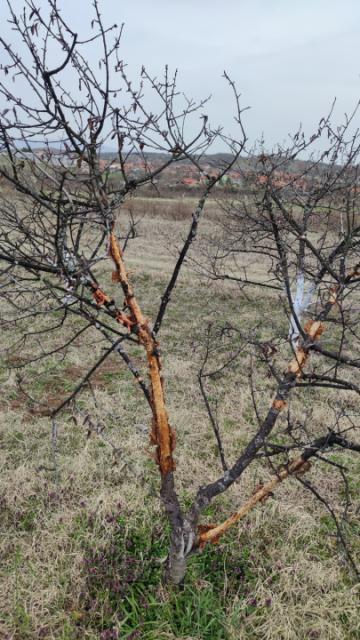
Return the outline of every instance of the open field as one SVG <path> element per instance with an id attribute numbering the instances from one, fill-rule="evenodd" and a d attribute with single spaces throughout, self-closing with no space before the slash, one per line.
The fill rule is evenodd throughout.
<path id="1" fill-rule="evenodd" d="M 176 593 L 160 584 L 168 540 L 158 496 L 159 474 L 151 456 L 148 434 L 150 414 L 122 361 L 113 354 L 93 378 L 92 389 L 82 394 L 75 417 L 68 412 L 59 416 L 56 438 L 46 413 L 49 406 L 56 406 L 91 366 L 93 353 L 102 351 L 91 330 L 77 339 L 64 361 L 60 353 L 24 368 L 22 384 L 29 396 L 22 394 L 16 382 L 16 370 L 1 366 L 0 377 L 2 398 L 0 420 L 0 637 L 9 640 L 51 639 L 236 640 L 352 640 L 360 637 L 359 593 L 341 550 L 337 546 L 334 525 L 327 511 L 294 479 L 283 483 L 273 498 L 257 508 L 216 545 L 210 546 L 192 558 L 184 589 Z M 176 476 L 181 500 L 187 505 L 201 483 L 217 478 L 221 471 L 214 440 L 196 380 L 201 354 L 199 344 L 209 321 L 219 325 L 227 320 L 242 326 L 255 325 L 265 340 L 274 326 L 287 328 L 273 291 L 242 294 L 236 286 L 211 285 L 197 276 L 189 262 L 174 293 L 160 337 L 170 420 L 177 433 Z M 176 246 L 188 225 L 190 201 L 131 200 L 132 213 L 141 217 L 136 238 L 128 245 L 127 266 L 145 313 L 152 319 L 176 255 Z M 211 393 L 217 403 L 225 450 L 232 461 L 256 426 L 248 378 L 247 353 Z M 203 521 L 219 522 L 248 497 L 258 483 L 270 477 L 270 470 L 260 460 L 247 471 L 237 485 L 215 501 Z M 349 467 L 352 504 L 348 527 L 354 555 L 359 554 L 359 460 L 346 452 L 334 454 L 334 461 Z M 310 411 L 315 432 L 330 419 L 333 390 L 321 397 L 316 390 L 308 392 L 305 407 L 296 393 L 291 404 L 294 421 Z M 318 463 L 308 473 L 340 514 L 343 502 L 343 487 L 336 469 Z M 262 369 L 258 370 L 255 382 L 260 409 L 265 412 L 275 391 Z M 210 202 L 208 215 L 201 224 L 204 232 L 210 229 L 216 205 Z M 20 351 L 22 359 L 40 348 L 36 338 Z M 4 331 L 1 349 L 4 363 L 6 349 L 15 337 Z M 98 433 L 90 429 L 81 418 L 88 413 L 94 417 Z M 343 399 L 358 412 L 359 401 L 350 393 Z M 280 419 L 275 434 L 280 443 L 286 417 Z M 261 266 L 251 265 L 251 275 L 261 278 Z M 51 334 L 41 336 L 41 347 L 50 346 Z M 136 364 L 141 367 L 141 351 L 132 350 Z M 115 290 L 109 265 L 106 281 Z M 14 353 L 9 358 L 13 366 L 19 364 Z"/>

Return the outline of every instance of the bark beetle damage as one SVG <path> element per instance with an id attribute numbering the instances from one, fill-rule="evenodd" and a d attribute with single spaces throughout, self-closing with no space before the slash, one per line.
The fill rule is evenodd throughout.
<path id="1" fill-rule="evenodd" d="M 275 476 L 268 482 L 263 485 L 259 485 L 253 494 L 238 511 L 232 514 L 229 518 L 219 525 L 200 525 L 198 528 L 198 537 L 196 545 L 200 549 L 204 547 L 207 542 L 217 543 L 220 537 L 234 524 L 240 520 L 259 503 L 263 502 L 272 495 L 273 489 L 285 479 L 291 475 L 299 475 L 305 473 L 311 466 L 309 462 L 301 457 L 281 468 Z"/>
<path id="2" fill-rule="evenodd" d="M 295 353 L 295 357 L 290 363 L 288 368 L 288 372 L 294 374 L 298 377 L 302 376 L 302 372 L 305 365 L 309 356 L 309 348 L 299 347 Z M 325 325 L 320 321 L 309 320 L 304 327 L 304 331 L 311 341 L 315 341 L 321 336 L 325 329 Z"/>
<path id="3" fill-rule="evenodd" d="M 138 338 L 146 352 L 151 386 L 153 419 L 150 441 L 156 446 L 155 458 L 162 474 L 164 475 L 174 470 L 175 466 L 172 453 L 175 447 L 175 433 L 170 427 L 165 403 L 158 345 L 151 332 L 148 321 L 143 315 L 140 307 L 137 302 L 130 284 L 123 260 L 121 251 L 114 233 L 110 233 L 109 252 L 116 269 L 113 273 L 112 279 L 121 284 L 125 297 L 125 304 L 130 312 L 130 317 L 120 312 L 117 317 L 118 321 L 132 328 L 136 325 Z"/>

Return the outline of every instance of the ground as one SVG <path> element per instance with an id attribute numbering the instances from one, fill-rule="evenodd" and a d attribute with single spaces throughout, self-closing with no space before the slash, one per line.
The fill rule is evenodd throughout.
<path id="1" fill-rule="evenodd" d="M 357 586 L 336 540 L 333 522 L 324 508 L 295 479 L 284 482 L 272 499 L 261 505 L 219 542 L 191 558 L 185 586 L 180 592 L 161 585 L 169 535 L 158 498 L 159 480 L 148 437 L 149 413 L 136 386 L 120 360 L 113 355 L 93 378 L 92 391 L 83 392 L 76 415 L 67 412 L 58 417 L 56 434 L 46 414 L 48 406 L 55 406 L 92 363 L 93 352 L 100 349 L 94 333 L 86 333 L 75 342 L 65 361 L 57 353 L 45 362 L 32 363 L 22 372 L 24 386 L 34 401 L 19 392 L 15 372 L 3 365 L 0 378 L 2 393 L 0 420 L 0 637 L 9 640 L 56 639 L 233 640 L 243 639 L 280 640 L 310 639 L 333 640 L 360 638 Z M 201 354 L 199 342 L 209 321 L 219 324 L 222 318 L 239 323 L 257 323 L 259 332 L 283 320 L 273 292 L 243 296 L 235 286 L 209 287 L 189 261 L 174 294 L 160 338 L 170 420 L 177 433 L 176 476 L 182 503 L 189 504 L 199 485 L 218 477 L 221 471 L 214 440 L 196 380 Z M 189 224 L 190 201 L 141 200 L 130 205 L 143 216 L 127 254 L 127 266 L 146 315 L 152 318 L 176 255 L 176 245 Z M 246 354 L 234 371 L 211 394 L 217 402 L 225 449 L 231 461 L 254 430 L 255 421 L 249 386 Z M 258 483 L 269 478 L 270 472 L 259 460 L 233 489 L 217 499 L 204 516 L 203 522 L 219 522 L 248 497 Z M 319 463 L 308 473 L 340 512 L 343 501 L 342 485 L 337 471 Z M 308 395 L 307 406 L 315 425 L 323 426 L 331 412 L 328 393 L 324 399 L 314 393 Z M 359 464 L 353 455 L 341 453 L 335 459 L 349 468 L 354 517 L 356 509 Z M 273 395 L 273 387 L 260 369 L 256 381 L 260 409 L 265 411 Z M 359 523 L 352 516 L 349 532 L 355 554 Z M 208 232 L 216 205 L 212 203 L 202 225 L 202 233 Z M 300 416 L 303 407 L 298 396 L 293 397 L 293 411 Z M 83 419 L 89 412 L 98 429 L 92 431 Z M 3 357 L 13 335 L 4 331 Z M 135 362 L 141 367 L 141 351 L 134 352 Z M 20 354 L 30 353 L 36 345 L 30 344 Z M 40 338 L 44 347 L 52 336 Z M 279 424 L 278 437 L 285 425 Z"/>

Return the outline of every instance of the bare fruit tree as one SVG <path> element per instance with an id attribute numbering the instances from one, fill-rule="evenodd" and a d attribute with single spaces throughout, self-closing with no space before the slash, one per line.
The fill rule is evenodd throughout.
<path id="1" fill-rule="evenodd" d="M 355 313 L 359 280 L 359 230 L 356 206 L 358 192 L 356 166 L 358 136 L 346 143 L 346 129 L 335 135 L 327 119 L 321 123 L 319 132 L 330 132 L 330 162 L 325 166 L 319 161 L 280 188 L 277 181 L 283 165 L 306 148 L 307 143 L 295 140 L 291 149 L 273 156 L 261 156 L 261 169 L 248 176 L 255 202 L 232 202 L 221 221 L 224 231 L 221 247 L 212 255 L 208 269 L 212 278 L 228 279 L 240 277 L 223 271 L 225 257 L 219 253 L 247 252 L 266 257 L 269 266 L 261 285 L 277 288 L 291 331 L 264 342 L 236 327 L 225 327 L 230 338 L 235 335 L 258 353 L 277 383 L 274 400 L 243 451 L 232 453 L 235 462 L 228 464 L 204 382 L 214 341 L 209 344 L 199 380 L 221 453 L 223 471 L 217 480 L 199 488 L 190 508 L 185 513 L 176 490 L 174 454 L 175 433 L 168 420 L 158 336 L 181 271 L 196 235 L 207 199 L 221 179 L 237 164 L 246 142 L 238 93 L 228 75 L 224 76 L 236 105 L 237 140 L 210 126 L 204 110 L 207 101 L 196 103 L 179 93 L 176 79 L 166 68 L 163 79 L 153 79 L 143 67 L 138 86 L 128 76 L 126 65 L 120 56 L 121 28 L 104 26 L 96 0 L 91 33 L 82 37 L 71 29 L 54 0 L 40 9 L 30 0 L 19 14 L 8 2 L 14 44 L 2 38 L 0 144 L 1 153 L 0 258 L 1 296 L 5 311 L 1 321 L 4 332 L 16 329 L 17 353 L 29 342 L 39 344 L 37 360 L 59 352 L 64 353 L 85 331 L 97 332 L 99 344 L 108 346 L 61 404 L 49 411 L 55 431 L 57 413 L 70 407 L 108 356 L 114 352 L 136 381 L 152 420 L 151 437 L 161 481 L 160 495 L 171 529 L 167 574 L 175 584 L 183 581 L 188 556 L 209 541 L 214 541 L 267 495 L 286 477 L 305 473 L 311 459 L 334 447 L 360 451 L 348 432 L 356 429 L 356 421 L 346 412 L 320 434 L 306 427 L 304 438 L 292 438 L 290 446 L 271 443 L 271 435 L 295 388 L 332 386 L 356 394 L 359 388 L 346 372 L 359 367 Z M 136 221 L 125 213 L 126 200 L 145 184 L 157 189 L 157 180 L 174 162 L 189 161 L 201 175 L 203 188 L 170 278 L 160 298 L 158 310 L 151 322 L 145 317 L 125 261 L 126 247 L 136 232 Z M 274 478 L 262 487 L 227 521 L 217 526 L 198 525 L 202 512 L 214 498 L 229 488 L 260 455 L 271 462 L 279 455 L 283 466 L 274 468 Z M 231 152 L 228 161 L 212 176 L 204 171 L 205 155 L 216 142 Z M 291 363 L 282 374 L 273 357 L 280 347 L 292 350 Z M 148 377 L 143 377 L 131 354 L 141 346 Z M 112 283 L 118 285 L 123 302 L 108 293 L 105 276 L 111 272 Z M 319 339 L 329 324 L 334 332 L 334 346 L 323 346 Z M 108 142 L 117 147 L 117 158 L 106 162 L 102 156 Z M 136 175 L 129 167 L 134 153 L 142 160 L 142 171 Z M 52 351 L 42 349 L 42 334 L 55 336 Z M 101 44 L 101 57 L 91 66 L 91 48 Z M 323 364 L 309 370 L 313 353 L 321 354 Z M 68 328 L 66 341 L 59 345 L 55 339 L 59 329 Z M 153 168 L 150 152 L 161 153 L 162 162 Z M 158 105 L 156 113 L 147 107 L 149 92 Z M 341 237 L 332 221 L 341 219 Z M 260 172 L 264 187 L 260 191 L 256 182 Z M 287 457 L 292 450 L 299 450 L 294 460 Z M 196 135 L 190 120 L 200 123 Z M 231 355 L 222 368 L 235 358 Z M 351 354 L 347 351 L 351 335 Z"/>

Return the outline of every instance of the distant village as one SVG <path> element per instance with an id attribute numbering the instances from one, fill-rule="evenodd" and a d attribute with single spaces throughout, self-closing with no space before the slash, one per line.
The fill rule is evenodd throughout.
<path id="1" fill-rule="evenodd" d="M 171 163 L 155 176 L 151 183 L 172 190 L 194 190 L 206 184 L 209 177 L 218 177 L 222 169 L 221 154 L 217 155 L 221 157 L 211 156 L 202 160 L 202 169 L 201 173 L 191 161 L 185 159 Z M 139 154 L 129 154 L 123 165 L 110 153 L 104 153 L 99 162 L 99 171 L 103 173 L 108 172 L 111 181 L 118 179 L 121 182 L 124 171 L 128 179 L 138 179 L 161 168 L 166 162 L 166 156 L 162 154 L 154 154 L 148 159 Z M 72 169 L 80 179 L 89 173 L 88 163 L 76 154 L 56 149 L 42 148 L 36 149 L 24 148 L 18 152 L 24 162 L 51 164 L 55 168 Z M 253 166 L 235 166 L 230 170 L 219 180 L 217 188 L 236 191 L 265 185 L 268 177 L 256 169 L 253 161 Z M 314 185 L 314 176 L 304 175 L 303 171 L 296 172 L 292 171 L 277 171 L 272 181 L 275 186 L 280 188 L 290 183 L 295 184 L 297 189 L 306 190 L 310 181 Z"/>

